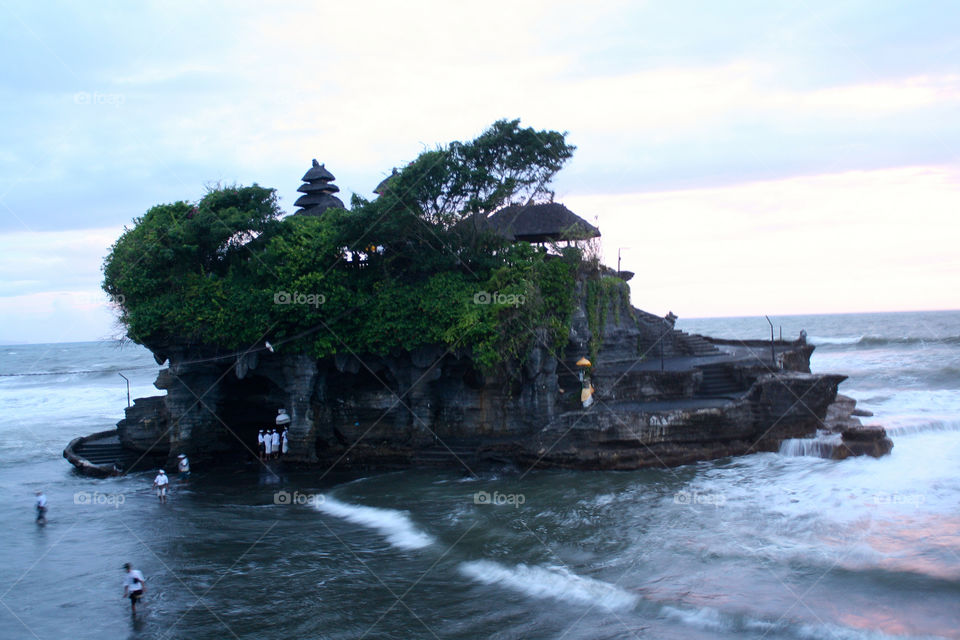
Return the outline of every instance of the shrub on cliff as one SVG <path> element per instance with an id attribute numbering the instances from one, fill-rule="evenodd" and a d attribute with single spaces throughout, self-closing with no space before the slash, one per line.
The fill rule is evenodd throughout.
<path id="1" fill-rule="evenodd" d="M 559 349 L 565 344 L 573 302 L 574 278 L 581 254 L 571 249 L 561 257 L 523 243 L 511 243 L 470 221 L 505 204 L 549 195 L 548 183 L 574 151 L 561 133 L 520 128 L 519 121 L 499 121 L 472 142 L 458 142 L 426 152 L 391 177 L 378 199 L 370 201 L 354 196 L 350 209 L 328 209 L 320 216 L 282 216 L 273 190 L 258 186 L 214 188 L 195 204 L 180 202 L 153 207 L 118 238 L 104 264 L 104 290 L 123 302 L 121 318 L 131 339 L 154 349 L 174 340 L 233 349 L 249 348 L 269 339 L 279 350 L 302 351 L 320 358 L 342 352 L 383 354 L 433 343 L 471 352 L 478 364 L 489 370 L 509 360 L 522 359 L 534 339 Z"/>

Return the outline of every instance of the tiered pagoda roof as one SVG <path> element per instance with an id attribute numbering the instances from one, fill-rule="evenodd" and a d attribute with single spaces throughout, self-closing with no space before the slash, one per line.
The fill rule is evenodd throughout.
<path id="1" fill-rule="evenodd" d="M 333 207 L 344 209 L 344 203 L 333 194 L 339 191 L 339 187 L 332 183 L 335 178 L 324 166 L 313 159 L 311 169 L 306 172 L 302 178 L 304 182 L 297 190 L 303 194 L 294 204 L 302 209 L 295 214 L 314 216 L 320 215 L 327 209 Z"/>

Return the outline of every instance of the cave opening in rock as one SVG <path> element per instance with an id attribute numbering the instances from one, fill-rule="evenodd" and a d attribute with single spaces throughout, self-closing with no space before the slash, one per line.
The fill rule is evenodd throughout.
<path id="1" fill-rule="evenodd" d="M 221 422 L 222 433 L 219 435 L 220 445 L 224 450 L 254 459 L 258 450 L 257 434 L 260 429 L 274 429 L 278 409 L 284 406 L 286 395 L 280 387 L 268 378 L 250 373 L 242 379 L 238 379 L 234 376 L 228 376 L 222 381 L 223 391 L 222 397 L 227 399 L 218 405 L 217 412 Z"/>

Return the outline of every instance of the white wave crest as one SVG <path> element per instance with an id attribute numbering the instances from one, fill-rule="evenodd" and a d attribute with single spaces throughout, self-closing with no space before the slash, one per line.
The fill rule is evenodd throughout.
<path id="1" fill-rule="evenodd" d="M 861 335 L 862 336 L 850 337 L 831 337 L 809 336 L 808 335 L 807 342 L 816 346 L 831 345 L 848 345 L 860 343 L 865 337 Z"/>
<path id="2" fill-rule="evenodd" d="M 416 549 L 425 547 L 433 544 L 435 538 L 417 529 L 407 513 L 403 511 L 350 504 L 325 496 L 326 497 L 314 506 L 320 511 L 375 530 L 382 534 L 391 545 L 405 549 Z"/>
<path id="3" fill-rule="evenodd" d="M 732 630 L 734 626 L 731 621 L 723 616 L 718 610 L 707 607 L 695 609 L 686 609 L 670 606 L 663 606 L 663 614 L 668 618 L 686 625 L 710 631 L 727 631 Z"/>
<path id="4" fill-rule="evenodd" d="M 899 436 L 928 433 L 956 431 L 960 431 L 960 421 L 935 420 L 929 422 L 904 425 L 892 425 L 885 427 L 889 436 Z"/>
<path id="5" fill-rule="evenodd" d="M 467 576 L 484 584 L 499 584 L 537 598 L 552 598 L 557 600 L 594 605 L 609 610 L 634 608 L 638 601 L 638 597 L 608 583 L 590 578 L 579 576 L 561 567 L 544 567 L 519 564 L 511 568 L 492 561 L 483 560 L 462 563 L 459 570 Z"/>
<path id="6" fill-rule="evenodd" d="M 779 450 L 780 455 L 789 456 L 806 456 L 824 458 L 832 458 L 835 451 L 841 443 L 840 434 L 828 436 L 821 436 L 810 438 L 796 438 L 786 439 L 781 442 Z"/>

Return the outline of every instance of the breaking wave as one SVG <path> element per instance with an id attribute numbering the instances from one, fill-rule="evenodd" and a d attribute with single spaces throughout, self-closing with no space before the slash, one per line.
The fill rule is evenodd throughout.
<path id="1" fill-rule="evenodd" d="M 894 425 L 886 426 L 887 433 L 892 437 L 898 435 L 902 436 L 923 433 L 960 431 L 960 421 L 940 421 L 938 420 L 920 424 Z"/>
<path id="2" fill-rule="evenodd" d="M 864 336 L 848 337 L 829 337 L 809 336 L 807 339 L 808 343 L 818 346 L 833 345 L 850 345 L 860 343 L 864 338 Z"/>
<path id="3" fill-rule="evenodd" d="M 632 608 L 638 603 L 638 597 L 614 585 L 601 581 L 577 575 L 562 567 L 544 567 L 519 564 L 511 568 L 492 561 L 483 560 L 462 563 L 459 570 L 467 576 L 479 582 L 490 585 L 498 584 L 536 598 L 549 598 L 564 601 L 598 606 L 608 610 L 627 609 Z"/>
<path id="4" fill-rule="evenodd" d="M 878 630 L 862 629 L 827 623 L 802 623 L 782 618 L 774 622 L 737 613 L 724 612 L 708 607 L 690 608 L 666 605 L 662 610 L 664 617 L 687 626 L 711 632 L 727 634 L 762 633 L 761 637 L 773 637 L 768 634 L 776 633 L 777 637 L 792 636 L 805 640 L 810 639 L 833 638 L 845 640 L 888 640 L 902 636 L 886 634 Z"/>
<path id="5" fill-rule="evenodd" d="M 789 456 L 807 456 L 825 458 L 832 458 L 837 447 L 841 444 L 840 434 L 828 436 L 820 436 L 809 438 L 794 438 L 782 440 L 779 450 L 780 455 Z"/>
<path id="6" fill-rule="evenodd" d="M 317 509 L 328 514 L 375 530 L 385 537 L 390 544 L 399 548 L 408 549 L 418 549 L 431 545 L 434 541 L 433 537 L 419 530 L 412 521 L 407 513 L 402 511 L 344 503 L 325 495 L 324 500 L 315 505 Z"/>
<path id="7" fill-rule="evenodd" d="M 842 346 L 853 345 L 870 347 L 896 345 L 960 345 L 960 336 L 898 337 L 871 335 L 849 336 L 811 336 L 807 338 L 808 343 L 818 346 Z"/>

